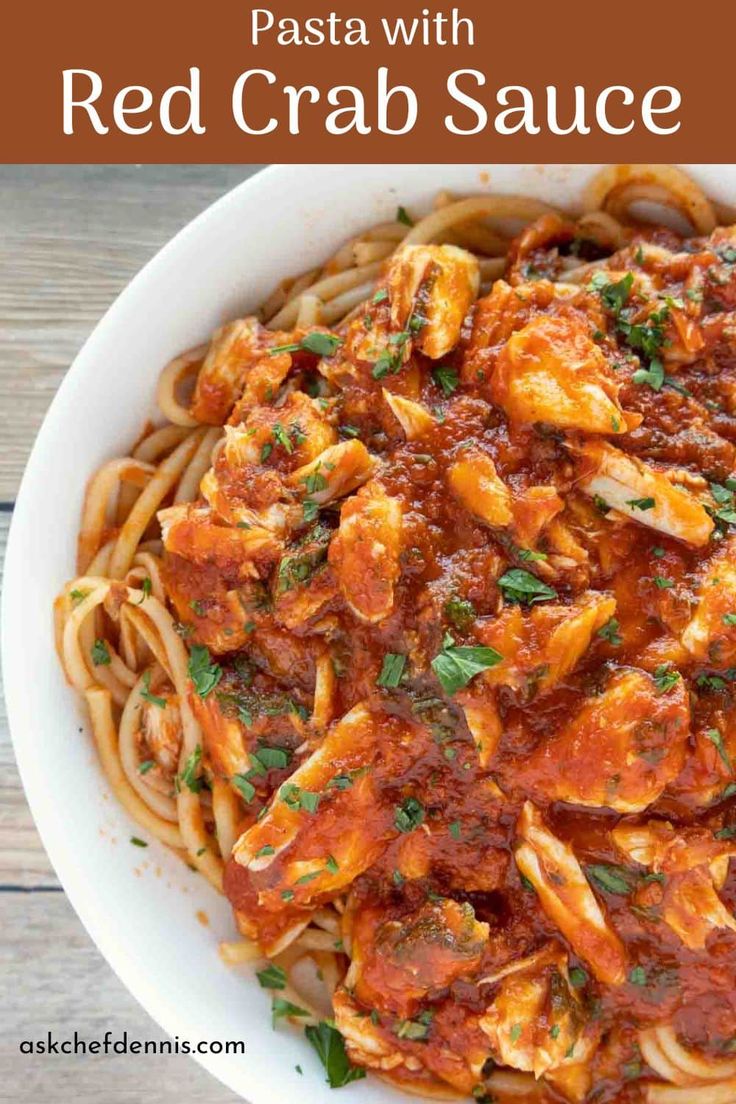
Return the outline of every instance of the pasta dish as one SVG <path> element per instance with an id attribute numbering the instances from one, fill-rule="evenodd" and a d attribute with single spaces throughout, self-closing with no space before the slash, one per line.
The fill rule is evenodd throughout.
<path id="1" fill-rule="evenodd" d="M 88 483 L 81 524 L 77 573 L 55 602 L 57 645 L 68 681 L 85 699 L 106 780 L 144 836 L 168 845 L 230 900 L 239 936 L 219 948 L 227 963 L 255 968 L 277 1026 L 288 1020 L 305 1031 L 335 1088 L 371 1073 L 425 1099 L 474 1099 L 480 1104 L 736 1104 L 736 708 L 736 226 L 673 166 L 609 166 L 590 182 L 575 216 L 523 195 L 438 196 L 428 215 L 406 210 L 350 240 L 319 267 L 283 281 L 257 314 L 230 322 L 164 368 L 156 395 L 164 421 L 146 426 L 127 456 L 106 462 Z"/>

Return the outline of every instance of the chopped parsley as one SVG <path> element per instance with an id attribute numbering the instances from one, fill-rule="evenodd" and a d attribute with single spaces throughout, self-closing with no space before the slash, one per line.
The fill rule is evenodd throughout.
<path id="1" fill-rule="evenodd" d="M 420 826 L 424 820 L 425 816 L 425 811 L 423 805 L 415 798 L 411 796 L 404 799 L 400 804 L 395 807 L 395 813 L 394 822 L 397 829 L 403 833 L 408 833 L 414 830 Z"/>
<path id="2" fill-rule="evenodd" d="M 130 839 L 130 843 L 135 846 L 141 848 L 148 848 L 148 843 L 138 837 L 132 836 Z"/>
<path id="3" fill-rule="evenodd" d="M 634 966 L 629 973 L 628 979 L 631 984 L 642 987 L 647 985 L 647 977 L 646 972 L 642 966 Z"/>
<path id="4" fill-rule="evenodd" d="M 414 222 L 403 205 L 397 207 L 396 217 L 396 221 L 408 227 L 414 227 Z"/>
<path id="5" fill-rule="evenodd" d="M 297 785 L 293 783 L 287 782 L 282 785 L 279 791 L 279 795 L 281 799 L 287 806 L 296 811 L 302 809 L 310 813 L 316 812 L 321 797 L 320 793 L 311 791 L 303 790 Z"/>
<path id="6" fill-rule="evenodd" d="M 705 732 L 706 738 L 712 742 L 716 748 L 719 755 L 730 773 L 733 773 L 733 766 L 723 741 L 722 736 L 718 729 L 712 728 Z"/>
<path id="7" fill-rule="evenodd" d="M 620 867 L 609 864 L 593 864 L 586 867 L 586 871 L 598 887 L 609 893 L 620 895 L 627 895 L 631 889 L 628 873 Z"/>
<path id="8" fill-rule="evenodd" d="M 654 497 L 646 497 L 644 498 L 627 500 L 626 505 L 643 512 L 652 509 L 656 503 Z"/>
<path id="9" fill-rule="evenodd" d="M 317 493 L 327 488 L 328 484 L 328 479 L 319 471 L 320 463 L 316 468 L 304 478 L 303 482 L 308 496 Z"/>
<path id="10" fill-rule="evenodd" d="M 319 876 L 320 870 L 315 870 L 306 873 L 297 878 L 294 884 L 299 885 L 307 884 L 312 881 Z"/>
<path id="11" fill-rule="evenodd" d="M 736 626 L 736 613 L 727 613 L 722 616 L 722 622 L 728 626 Z"/>
<path id="12" fill-rule="evenodd" d="M 292 454 L 294 450 L 294 443 L 289 435 L 289 433 L 294 431 L 298 427 L 291 427 L 288 431 L 279 423 L 275 423 L 272 429 L 272 435 L 275 442 L 286 450 L 287 454 Z"/>
<path id="13" fill-rule="evenodd" d="M 195 793 L 199 793 L 202 788 L 202 780 L 199 776 L 202 756 L 202 747 L 198 743 L 195 748 L 186 760 L 184 768 L 179 776 L 181 784 L 186 785 L 190 792 Z"/>
<path id="14" fill-rule="evenodd" d="M 433 379 L 437 386 L 441 388 L 445 396 L 451 396 L 459 385 L 459 378 L 456 370 L 448 365 L 439 364 L 432 367 L 432 373 Z"/>
<path id="15" fill-rule="evenodd" d="M 197 694 L 202 698 L 206 698 L 218 684 L 222 676 L 222 669 L 218 664 L 211 662 L 209 650 L 206 646 L 198 645 L 192 645 L 188 666 L 188 673 Z"/>
<path id="16" fill-rule="evenodd" d="M 108 648 L 107 643 L 101 639 L 95 640 L 90 652 L 92 661 L 95 666 L 108 666 L 111 662 L 111 657 Z"/>
<path id="17" fill-rule="evenodd" d="M 633 284 L 634 278 L 632 273 L 628 273 L 620 280 L 616 282 L 608 282 L 605 271 L 597 271 L 589 283 L 588 290 L 598 292 L 602 302 L 609 311 L 618 317 L 628 301 Z"/>
<path id="18" fill-rule="evenodd" d="M 653 582 L 658 589 L 663 590 L 674 588 L 675 584 L 673 581 L 660 575 L 655 575 L 653 578 Z"/>
<path id="19" fill-rule="evenodd" d="M 557 592 L 525 569 L 513 568 L 504 573 L 498 580 L 498 585 L 503 592 L 506 601 L 522 604 L 530 604 L 556 598 Z"/>
<path id="20" fill-rule="evenodd" d="M 453 596 L 444 604 L 444 612 L 446 617 L 455 628 L 462 630 L 468 627 L 475 619 L 477 615 L 475 608 L 472 602 L 468 600 Z"/>
<path id="21" fill-rule="evenodd" d="M 523 562 L 534 562 L 545 561 L 549 558 L 546 553 L 526 548 L 518 548 L 518 558 Z"/>
<path id="22" fill-rule="evenodd" d="M 406 663 L 406 656 L 401 654 L 387 653 L 383 659 L 382 668 L 376 683 L 378 687 L 389 688 L 394 688 L 398 687 L 402 677 Z"/>
<path id="23" fill-rule="evenodd" d="M 579 967 L 574 967 L 569 970 L 569 980 L 573 988 L 581 988 L 587 984 L 588 976 L 585 970 Z"/>
<path id="24" fill-rule="evenodd" d="M 597 635 L 608 643 L 613 646 L 619 646 L 622 642 L 622 637 L 619 632 L 620 626 L 618 620 L 612 617 L 602 628 L 598 630 Z"/>
<path id="25" fill-rule="evenodd" d="M 718 509 L 706 508 L 715 521 L 719 524 L 719 528 L 723 530 L 726 526 L 736 524 L 736 505 L 734 501 L 734 489 L 736 489 L 736 481 L 728 478 L 724 484 L 710 483 L 710 491 L 718 507 Z"/>
<path id="26" fill-rule="evenodd" d="M 305 522 L 310 523 L 315 521 L 319 514 L 319 504 L 311 498 L 308 497 L 303 500 L 303 517 Z"/>
<path id="27" fill-rule="evenodd" d="M 141 774 L 145 774 L 152 769 L 155 765 L 155 761 L 151 759 L 141 762 L 138 766 L 138 772 Z"/>
<path id="28" fill-rule="evenodd" d="M 406 330 L 389 336 L 389 345 L 393 348 L 387 348 L 381 352 L 373 365 L 372 375 L 375 380 L 381 379 L 390 374 L 392 375 L 398 373 L 402 366 L 405 346 L 411 337 L 411 330 Z"/>
<path id="29" fill-rule="evenodd" d="M 150 692 L 151 671 L 147 670 L 143 677 L 143 688 L 140 692 L 140 697 L 147 702 L 160 708 L 166 708 L 166 699 L 155 695 Z"/>
<path id="30" fill-rule="evenodd" d="M 277 747 L 261 746 L 253 755 L 268 769 L 284 769 L 289 763 L 293 754 L 288 748 Z"/>
<path id="31" fill-rule="evenodd" d="M 452 695 L 465 686 L 478 674 L 498 664 L 503 658 L 495 649 L 484 646 L 456 646 L 451 635 L 446 633 L 443 643 L 442 649 L 432 661 L 431 665 L 446 694 Z"/>
<path id="32" fill-rule="evenodd" d="M 145 600 L 152 594 L 152 581 L 150 577 L 145 577 L 141 583 L 141 587 L 142 595 L 140 600 L 135 604 L 142 605 Z"/>
<path id="33" fill-rule="evenodd" d="M 665 381 L 665 376 L 664 367 L 660 359 L 655 358 L 650 361 L 649 368 L 639 368 L 633 374 L 632 378 L 634 383 L 640 385 L 647 385 L 656 392 L 660 391 Z"/>
<path id="34" fill-rule="evenodd" d="M 433 1018 L 433 1014 L 431 1010 L 425 1010 L 413 1019 L 402 1020 L 395 1029 L 395 1033 L 399 1038 L 403 1038 L 415 1041 L 423 1041 L 427 1039 L 429 1034 L 429 1029 Z"/>
<path id="35" fill-rule="evenodd" d="M 309 1011 L 281 997 L 274 997 L 272 1004 L 272 1026 L 275 1028 L 279 1020 L 286 1017 L 307 1017 L 310 1015 Z"/>
<path id="36" fill-rule="evenodd" d="M 662 664 L 655 669 L 653 676 L 658 693 L 662 694 L 672 689 L 680 680 L 680 673 L 666 664 Z"/>
<path id="37" fill-rule="evenodd" d="M 306 535 L 301 546 L 290 554 L 283 556 L 279 563 L 276 576 L 276 594 L 280 595 L 292 590 L 299 585 L 308 582 L 325 560 L 327 553 L 329 531 L 321 526 Z M 305 520 L 311 520 L 313 511 L 316 516 L 319 506 L 310 499 L 304 499 Z M 320 480 L 325 478 L 320 475 Z M 312 473 L 316 476 L 320 473 Z"/>
<path id="38" fill-rule="evenodd" d="M 255 788 L 245 774 L 234 774 L 230 780 L 235 786 L 247 804 L 253 800 L 256 792 Z"/>
<path id="39" fill-rule="evenodd" d="M 327 789 L 348 790 L 353 785 L 355 780 L 365 774 L 371 769 L 368 765 L 363 767 L 357 768 L 341 774 L 335 775 L 327 784 Z"/>
<path id="40" fill-rule="evenodd" d="M 343 342 L 341 338 L 336 335 L 322 332 L 314 332 L 304 336 L 299 342 L 272 347 L 269 351 L 269 355 L 276 355 L 280 353 L 305 351 L 321 357 L 327 357 L 332 356 Z"/>
<path id="41" fill-rule="evenodd" d="M 346 1052 L 343 1037 L 331 1021 L 322 1021 L 316 1025 L 310 1025 L 305 1028 L 305 1035 L 317 1053 L 326 1071 L 326 1078 L 331 1088 L 338 1088 L 366 1076 L 365 1070 L 351 1064 Z"/>
<path id="42" fill-rule="evenodd" d="M 286 974 L 283 968 L 274 963 L 270 963 L 262 970 L 257 972 L 257 977 L 261 987 L 271 989 L 284 989 L 286 986 Z"/>

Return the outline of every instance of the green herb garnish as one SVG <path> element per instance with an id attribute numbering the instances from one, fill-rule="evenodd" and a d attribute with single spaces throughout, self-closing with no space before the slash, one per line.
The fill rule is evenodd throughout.
<path id="1" fill-rule="evenodd" d="M 276 355 L 280 353 L 305 351 L 323 357 L 332 356 L 343 342 L 341 338 L 336 335 L 322 332 L 314 332 L 304 336 L 299 342 L 272 347 L 269 351 L 269 355 Z"/>
<path id="2" fill-rule="evenodd" d="M 522 604 L 532 604 L 536 602 L 557 598 L 557 592 L 525 569 L 511 568 L 497 580 L 497 584 L 502 591 L 507 601 Z"/>
<path id="3" fill-rule="evenodd" d="M 205 698 L 218 684 L 222 676 L 222 669 L 218 664 L 211 662 L 209 650 L 206 646 L 192 645 L 188 666 L 188 672 L 196 692 L 201 698 Z"/>
<path id="4" fill-rule="evenodd" d="M 498 664 L 503 658 L 495 649 L 483 646 L 456 646 L 452 637 L 446 633 L 442 649 L 432 661 L 431 665 L 446 694 L 452 695 L 465 686 L 478 674 Z"/>
<path id="5" fill-rule="evenodd" d="M 377 686 L 385 688 L 395 688 L 399 685 L 406 663 L 406 656 L 401 654 L 387 653 L 383 659 L 382 668 L 376 682 Z"/>
<path id="6" fill-rule="evenodd" d="M 305 1035 L 317 1053 L 326 1071 L 326 1078 L 331 1088 L 338 1088 L 366 1076 L 365 1070 L 351 1065 L 346 1052 L 343 1037 L 331 1021 L 321 1021 L 318 1025 L 305 1027 Z"/>

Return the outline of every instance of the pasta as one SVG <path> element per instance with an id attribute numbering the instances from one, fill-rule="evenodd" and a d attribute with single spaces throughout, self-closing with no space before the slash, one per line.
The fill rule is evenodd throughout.
<path id="1" fill-rule="evenodd" d="M 219 948 L 228 965 L 255 964 L 275 1017 L 302 1026 L 336 1088 L 371 1072 L 422 1099 L 586 1104 L 736 1104 L 736 884 L 728 869 L 736 841 L 736 235 L 697 186 L 674 166 L 625 166 L 604 169 L 587 188 L 578 218 L 521 195 L 438 196 L 434 209 L 416 221 L 405 211 L 349 240 L 319 267 L 283 281 L 255 316 L 234 320 L 163 369 L 156 393 L 165 424 L 147 428 L 128 456 L 107 462 L 89 481 L 81 521 L 76 578 L 65 585 L 54 606 L 57 647 L 69 683 L 85 700 L 107 785 L 143 832 L 170 847 L 231 901 L 239 936 Z"/>

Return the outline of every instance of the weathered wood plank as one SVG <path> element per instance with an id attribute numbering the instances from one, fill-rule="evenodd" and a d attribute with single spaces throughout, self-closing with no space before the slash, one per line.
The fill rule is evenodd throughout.
<path id="1" fill-rule="evenodd" d="M 191 165 L 163 166 L 37 166 L 0 166 L 0 410 L 3 416 L 3 447 L 0 453 L 0 502 L 13 500 L 34 436 L 65 371 L 91 329 L 129 279 L 181 227 L 216 198 L 261 166 Z"/>
<path id="2" fill-rule="evenodd" d="M 0 886 L 41 887 L 58 887 L 58 881 L 43 848 L 28 807 L 20 780 L 11 745 L 2 686 L 0 682 Z M 10 514 L 2 512 L 0 516 L 0 581 L 10 518 Z"/>
<path id="3" fill-rule="evenodd" d="M 116 1040 L 127 1030 L 128 1040 L 163 1040 L 167 1038 L 132 998 L 97 951 L 61 891 L 0 893 L 0 921 L 3 931 L 0 965 L 5 986 L 0 1009 L 0 1030 L 3 1040 L 0 1057 L 0 1098 L 20 1104 L 73 1100 L 78 1104 L 135 1104 L 144 1099 L 149 1104 L 169 1104 L 173 1101 L 196 1101 L 200 1104 L 234 1104 L 239 1099 L 185 1055 L 22 1055 L 18 1049 L 21 1040 L 41 1040 L 50 1032 L 56 1040 L 73 1039 L 75 1030 L 82 1040 L 102 1039 L 108 1029 Z M 204 1024 L 201 1038 L 208 1038 Z"/>

